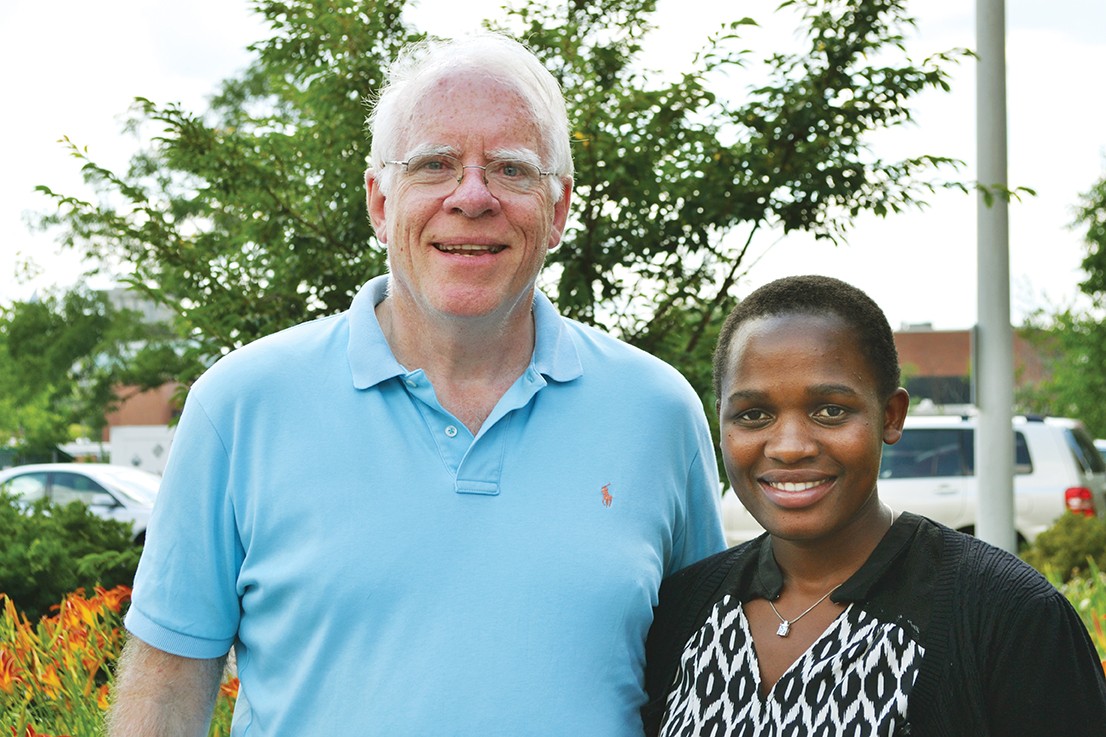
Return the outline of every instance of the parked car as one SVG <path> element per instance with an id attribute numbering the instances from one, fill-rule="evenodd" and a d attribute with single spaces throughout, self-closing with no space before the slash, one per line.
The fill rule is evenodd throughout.
<path id="1" fill-rule="evenodd" d="M 970 415 L 944 416 L 911 415 L 907 418 L 902 439 L 894 445 L 884 447 L 878 483 L 880 499 L 896 510 L 906 510 L 921 514 L 953 528 L 974 533 L 978 502 L 974 449 L 976 418 Z M 1030 542 L 1066 511 L 1106 517 L 1106 464 L 1082 424 L 1071 418 L 1014 417 L 1015 466 L 1014 470 L 1015 526 L 1020 542 Z M 731 545 L 758 535 L 763 531 L 731 491 L 723 496 L 722 505 L 727 538 Z"/>
<path id="2" fill-rule="evenodd" d="M 1095 447 L 1106 462 L 1106 439 L 1096 439 L 1093 441 Z"/>
<path id="3" fill-rule="evenodd" d="M 142 545 L 154 501 L 160 486 L 161 477 L 156 474 L 129 466 L 89 463 L 54 463 L 17 466 L 0 471 L 0 492 L 12 495 L 27 504 L 45 498 L 62 505 L 76 501 L 86 504 L 97 516 L 131 523 L 135 542 Z"/>

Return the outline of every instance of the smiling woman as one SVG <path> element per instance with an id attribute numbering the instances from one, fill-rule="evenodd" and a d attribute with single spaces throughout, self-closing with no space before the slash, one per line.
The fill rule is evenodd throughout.
<path id="1" fill-rule="evenodd" d="M 772 734 L 784 724 L 798 734 L 903 735 L 1075 735 L 1106 720 L 1106 680 L 1086 631 L 1070 604 L 1046 581 L 1017 558 L 910 512 L 897 514 L 879 500 L 877 478 L 882 447 L 900 440 L 909 398 L 902 388 L 890 326 L 874 301 L 853 286 L 824 276 L 779 279 L 753 292 L 726 320 L 715 357 L 722 458 L 735 493 L 767 534 L 677 573 L 665 581 L 647 647 L 647 686 L 651 700 L 642 713 L 650 736 Z"/>

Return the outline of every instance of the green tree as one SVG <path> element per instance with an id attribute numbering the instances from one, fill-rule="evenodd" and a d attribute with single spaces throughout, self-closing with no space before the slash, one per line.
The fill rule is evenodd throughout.
<path id="1" fill-rule="evenodd" d="M 152 388 L 168 381 L 182 368 L 176 347 L 180 341 L 167 325 L 146 324 L 138 313 L 113 307 L 106 294 L 78 289 L 59 295 L 49 294 L 33 301 L 16 303 L 0 311 L 0 439 L 27 455 L 41 454 L 73 438 L 74 430 L 96 436 L 104 426 L 105 416 L 119 401 L 118 387 Z"/>
<path id="2" fill-rule="evenodd" d="M 678 366 L 703 392 L 709 385 L 709 358 L 720 323 L 734 303 L 733 288 L 747 267 L 745 258 L 756 235 L 805 230 L 833 245 L 843 238 L 852 219 L 864 210 L 881 215 L 924 204 L 924 195 L 941 185 L 928 177 L 952 160 L 931 155 L 888 163 L 871 155 L 865 140 L 872 132 L 909 121 L 908 99 L 927 88 L 947 89 L 946 66 L 962 52 L 953 51 L 916 64 L 905 54 L 902 32 L 912 24 L 901 2 L 798 0 L 780 6 L 801 11 L 807 49 L 801 54 L 776 54 L 767 60 L 767 78 L 751 85 L 745 100 L 733 101 L 716 89 L 746 75 L 741 35 L 756 24 L 751 18 L 736 19 L 708 38 L 693 67 L 670 82 L 636 64 L 655 1 L 629 0 L 619 2 L 530 3 L 510 12 L 502 27 L 535 47 L 565 88 L 577 140 L 575 210 L 562 247 L 550 259 L 561 268 L 554 290 L 560 308 L 568 315 L 597 324 Z"/>
<path id="3" fill-rule="evenodd" d="M 1090 308 L 1069 305 L 1054 313 L 1040 312 L 1030 320 L 1032 340 L 1040 352 L 1046 357 L 1050 378 L 1041 385 L 1028 390 L 1019 398 L 1028 410 L 1049 414 L 1075 417 L 1082 420 L 1095 437 L 1106 437 L 1106 375 L 1101 368 L 1106 365 L 1106 323 L 1102 318 L 1106 304 L 1106 175 L 1081 197 L 1077 212 L 1076 225 L 1086 228 L 1085 237 L 1087 251 L 1082 263 L 1086 278 L 1078 287 L 1090 300 Z"/>
<path id="4" fill-rule="evenodd" d="M 121 261 L 131 265 L 130 285 L 178 312 L 180 330 L 188 339 L 189 368 L 180 378 L 187 382 L 222 353 L 289 325 L 344 309 L 360 284 L 383 269 L 383 252 L 374 248 L 365 205 L 363 177 L 368 146 L 363 99 L 381 86 L 383 63 L 415 37 L 400 21 L 403 0 L 299 0 L 292 2 L 255 2 L 255 7 L 268 21 L 272 36 L 254 45 L 255 61 L 241 77 L 225 81 L 205 113 L 192 113 L 175 104 L 159 105 L 145 98 L 137 99 L 130 125 L 135 130 L 157 129 L 151 147 L 135 156 L 128 171 L 120 175 L 97 165 L 82 148 L 69 146 L 100 197 L 95 204 L 44 190 L 60 207 L 44 224 L 63 224 L 63 240 L 105 263 Z"/>
<path id="5" fill-rule="evenodd" d="M 564 313 L 601 326 L 676 364 L 706 393 L 710 351 L 755 235 L 776 229 L 808 231 L 832 244 L 844 237 L 851 219 L 865 211 L 884 215 L 922 202 L 945 158 L 926 156 L 888 163 L 872 156 L 865 143 L 869 133 L 910 120 L 908 100 L 923 89 L 948 87 L 945 68 L 959 51 L 915 63 L 905 52 L 904 30 L 912 25 L 901 0 L 792 0 L 783 4 L 800 11 L 807 38 L 805 53 L 773 55 L 766 79 L 754 80 L 743 100 L 725 97 L 746 61 L 738 33 L 755 25 L 749 18 L 735 20 L 707 39 L 693 67 L 669 81 L 640 67 L 641 43 L 648 33 L 656 0 L 532 0 L 507 11 L 496 26 L 527 40 L 563 84 L 572 115 L 577 165 L 575 214 L 544 282 Z M 346 307 L 357 286 L 384 267 L 365 218 L 361 173 L 367 150 L 361 101 L 380 88 L 382 62 L 419 34 L 401 21 L 402 0 L 291 0 L 255 3 L 272 30 L 244 77 L 227 81 L 204 115 L 140 99 L 134 125 L 157 125 L 160 133 L 123 176 L 102 168 L 74 146 L 100 196 L 96 204 L 52 193 L 60 209 L 47 223 L 63 226 L 65 241 L 103 259 L 133 264 L 133 284 L 177 310 L 193 347 L 190 379 L 215 356 L 265 333 Z"/>

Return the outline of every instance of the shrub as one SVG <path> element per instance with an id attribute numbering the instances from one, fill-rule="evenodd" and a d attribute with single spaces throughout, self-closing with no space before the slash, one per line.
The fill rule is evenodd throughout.
<path id="1" fill-rule="evenodd" d="M 54 614 L 43 618 L 33 627 L 6 596 L 0 595 L 0 735 L 18 737 L 83 737 L 101 734 L 104 717 L 110 702 L 114 666 L 126 637 L 121 625 L 122 611 L 130 596 L 130 588 L 121 585 L 110 590 L 97 589 L 91 599 L 79 591 L 64 598 Z M 237 678 L 229 677 L 221 687 L 209 733 L 210 737 L 227 736 L 237 692 Z"/>
<path id="2" fill-rule="evenodd" d="M 1062 583 L 1082 574 L 1088 569 L 1088 558 L 1092 559 L 1100 569 L 1106 569 L 1106 520 L 1094 517 L 1065 513 L 1050 527 L 1041 533 L 1022 554 L 1023 559 L 1042 573 L 1055 575 Z"/>
<path id="3" fill-rule="evenodd" d="M 5 594 L 32 622 L 45 615 L 68 594 L 82 588 L 90 591 L 97 586 L 112 588 L 118 585 L 131 586 L 141 550 L 132 543 L 130 527 L 127 523 L 99 518 L 82 504 L 76 502 L 64 507 L 41 501 L 26 508 L 9 495 L 0 495 L 0 538 L 5 542 L 0 548 L 0 594 Z"/>

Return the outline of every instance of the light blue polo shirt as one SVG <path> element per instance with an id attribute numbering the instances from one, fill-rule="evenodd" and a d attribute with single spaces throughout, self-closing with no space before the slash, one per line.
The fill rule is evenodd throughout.
<path id="1" fill-rule="evenodd" d="M 241 686 L 233 733 L 239 737 L 349 735 L 640 737 L 644 643 L 661 577 L 723 548 L 715 458 L 701 403 L 677 371 L 647 354 L 558 315 L 544 295 L 535 295 L 536 344 L 532 363 L 502 398 L 476 437 L 440 406 L 422 370 L 408 371 L 391 355 L 373 309 L 385 296 L 387 277 L 377 277 L 360 291 L 348 312 L 282 331 L 225 356 L 194 385 L 184 409 L 149 530 L 126 627 L 156 648 L 192 658 L 218 657 L 235 645 Z"/>

